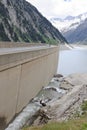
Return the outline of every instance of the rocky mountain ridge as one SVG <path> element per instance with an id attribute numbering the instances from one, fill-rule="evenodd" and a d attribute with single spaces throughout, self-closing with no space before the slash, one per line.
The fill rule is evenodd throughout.
<path id="1" fill-rule="evenodd" d="M 9 41 L 22 42 L 20 41 L 29 42 L 33 42 L 54 43 L 63 42 L 67 41 L 65 39 L 58 30 L 54 27 L 52 25 L 45 17 L 43 17 L 35 7 L 26 1 L 24 0 L 1 0 L 0 3 L 0 41 Z"/>
<path id="2" fill-rule="evenodd" d="M 68 32 L 63 33 L 63 34 L 66 38 L 68 41 L 68 42 L 72 43 L 85 44 L 87 45 L 87 19 L 85 19 L 84 22 L 81 23 L 77 28 L 66 31 Z"/>
<path id="3" fill-rule="evenodd" d="M 82 23 L 84 22 L 84 21 L 87 17 L 87 12 L 82 14 L 81 14 L 77 16 L 68 16 L 64 18 L 51 18 L 50 20 L 53 25 L 58 28 L 60 28 L 58 29 L 62 32 L 66 32 L 71 29 L 73 29 L 77 27 Z"/>
<path id="4" fill-rule="evenodd" d="M 67 40 L 68 42 L 73 43 L 82 43 L 86 44 L 87 38 L 86 39 L 87 33 L 86 29 L 87 23 L 86 21 L 87 17 L 87 12 L 82 14 L 81 14 L 77 16 L 67 16 L 66 18 L 62 19 L 57 18 L 53 18 L 50 20 L 55 27 L 59 28 L 60 31 Z"/>

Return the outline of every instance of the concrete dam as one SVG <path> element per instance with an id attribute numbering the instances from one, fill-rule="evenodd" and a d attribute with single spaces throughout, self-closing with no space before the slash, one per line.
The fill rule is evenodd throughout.
<path id="1" fill-rule="evenodd" d="M 39 45 L 35 44 L 15 43 L 11 43 L 7 42 L 9 43 L 0 43 L 0 125 L 4 125 L 9 123 L 17 113 L 18 113 L 28 104 L 31 99 L 32 98 L 36 96 L 36 95 L 42 87 L 42 86 L 46 86 L 52 78 L 55 73 L 57 72 L 58 56 L 59 47 L 57 46 L 53 46 L 38 44 Z"/>

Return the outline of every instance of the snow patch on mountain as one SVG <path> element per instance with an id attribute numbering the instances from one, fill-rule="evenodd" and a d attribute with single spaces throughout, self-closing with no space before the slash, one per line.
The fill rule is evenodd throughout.
<path id="1" fill-rule="evenodd" d="M 87 17 L 87 11 L 86 13 L 78 15 L 79 16 L 67 16 L 67 17 L 63 19 L 59 18 L 51 18 L 50 21 L 53 25 L 54 26 L 60 30 L 60 32 L 64 33 L 70 30 L 76 29 L 82 22 L 83 24 L 83 22 Z"/>

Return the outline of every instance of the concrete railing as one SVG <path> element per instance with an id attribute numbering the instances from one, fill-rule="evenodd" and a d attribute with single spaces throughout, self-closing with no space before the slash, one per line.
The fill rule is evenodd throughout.
<path id="1" fill-rule="evenodd" d="M 43 43 L 45 44 L 37 43 L 28 43 L 20 42 L 22 43 L 18 42 L 0 42 L 0 48 L 11 48 L 15 47 L 13 48 L 18 47 L 25 47 L 38 46 L 42 46 L 47 44 Z"/>
<path id="2" fill-rule="evenodd" d="M 22 110 L 24 106 L 26 106 L 31 98 L 35 97 L 35 96 L 42 87 L 43 86 L 47 85 L 48 83 L 56 72 L 57 68 L 58 58 L 58 46 L 56 47 L 49 47 L 45 46 L 43 47 L 31 48 L 27 48 L 25 47 L 21 48 L 1 49 L 0 54 L 0 124 L 4 125 L 2 126 L 0 126 L 0 129 L 8 123 L 14 117 L 16 113 L 18 113 Z"/>

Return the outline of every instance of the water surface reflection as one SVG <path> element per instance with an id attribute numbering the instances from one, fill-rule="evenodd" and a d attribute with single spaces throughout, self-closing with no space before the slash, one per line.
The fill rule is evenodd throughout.
<path id="1" fill-rule="evenodd" d="M 59 60 L 58 68 L 57 73 L 62 73 L 60 74 L 66 75 L 74 73 L 87 73 L 87 50 L 68 50 L 66 51 L 60 51 Z"/>

